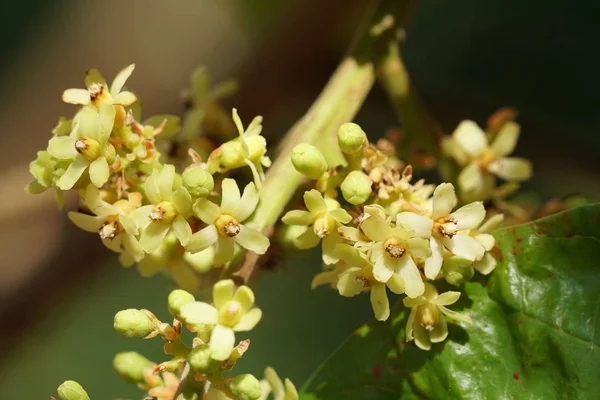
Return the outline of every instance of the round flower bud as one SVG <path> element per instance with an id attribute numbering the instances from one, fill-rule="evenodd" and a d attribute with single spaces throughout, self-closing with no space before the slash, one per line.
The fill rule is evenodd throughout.
<path id="1" fill-rule="evenodd" d="M 127 309 L 118 312 L 114 318 L 114 329 L 125 336 L 130 337 L 143 337 L 149 334 L 154 328 L 154 321 L 143 311 L 135 309 Z"/>
<path id="2" fill-rule="evenodd" d="M 372 180 L 367 175 L 360 171 L 352 171 L 345 178 L 341 185 L 341 190 L 345 200 L 354 205 L 358 205 L 363 203 L 368 200 L 372 193 Z"/>
<path id="3" fill-rule="evenodd" d="M 292 151 L 291 159 L 294 166 L 297 171 L 306 176 L 313 179 L 317 179 L 327 171 L 327 163 L 324 156 L 316 147 L 309 144 L 297 144 Z"/>
<path id="4" fill-rule="evenodd" d="M 205 344 L 201 344 L 192 349 L 188 356 L 188 361 L 191 367 L 194 371 L 203 373 L 207 373 L 211 367 L 214 363 L 211 357 L 211 352 L 209 346 Z"/>
<path id="5" fill-rule="evenodd" d="M 367 137 L 365 133 L 360 126 L 354 123 L 349 122 L 342 125 L 340 127 L 337 134 L 338 142 L 341 151 L 347 154 L 353 154 L 358 152 L 363 149 L 368 142 Z"/>
<path id="6" fill-rule="evenodd" d="M 129 383 L 141 383 L 145 382 L 144 371 L 149 368 L 153 368 L 153 363 L 137 352 L 129 351 L 131 352 L 121 352 L 116 355 L 113 360 L 113 367 L 122 379 Z"/>
<path id="7" fill-rule="evenodd" d="M 74 381 L 70 380 L 66 381 L 59 386 L 57 391 L 59 400 L 89 400 L 89 397 L 87 393 L 80 384 Z"/>
<path id="8" fill-rule="evenodd" d="M 181 289 L 178 289 L 171 292 L 168 297 L 168 304 L 169 312 L 176 318 L 180 319 L 180 313 L 181 307 L 187 304 L 194 302 L 195 300 L 194 296 L 186 291 Z"/>
<path id="9" fill-rule="evenodd" d="M 473 262 L 466 259 L 459 257 L 453 256 L 448 258 L 444 259 L 443 265 L 442 270 L 443 268 L 444 279 L 449 283 L 453 285 L 460 285 L 466 281 L 470 280 L 474 275 Z"/>
<path id="10" fill-rule="evenodd" d="M 193 167 L 185 170 L 182 175 L 183 184 L 192 196 L 197 197 L 205 197 L 214 189 L 214 181 L 213 176 L 204 169 L 200 167 Z"/>
<path id="11" fill-rule="evenodd" d="M 243 374 L 235 377 L 229 384 L 229 388 L 231 392 L 237 400 L 256 400 L 260 398 L 261 394 L 261 390 L 259 381 L 251 374 Z"/>

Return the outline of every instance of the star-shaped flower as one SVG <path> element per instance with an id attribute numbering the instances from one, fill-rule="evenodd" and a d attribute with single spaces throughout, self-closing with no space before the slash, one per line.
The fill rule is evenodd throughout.
<path id="1" fill-rule="evenodd" d="M 107 83 L 97 69 L 91 69 L 87 71 L 85 78 L 86 89 L 69 89 L 65 90 L 62 96 L 63 101 L 67 103 L 81 105 L 87 105 L 94 104 L 97 108 L 103 104 L 129 106 L 136 101 L 136 97 L 133 93 L 126 91 L 122 91 L 123 86 L 134 70 L 135 65 L 131 64 L 119 72 L 113 81 L 109 90 Z"/>
<path id="2" fill-rule="evenodd" d="M 193 253 L 203 250 L 216 243 L 216 250 L 214 260 L 215 265 L 223 265 L 234 257 L 234 244 L 236 243 L 245 248 L 258 254 L 264 254 L 269 246 L 269 239 L 261 232 L 246 225 L 242 224 L 254 211 L 259 201 L 259 195 L 255 185 L 251 183 L 246 186 L 242 196 L 235 180 L 231 179 L 224 179 L 222 183 L 222 198 L 220 207 L 208 200 L 203 198 L 197 200 L 193 206 L 193 213 L 208 226 L 193 234 L 185 249 Z"/>

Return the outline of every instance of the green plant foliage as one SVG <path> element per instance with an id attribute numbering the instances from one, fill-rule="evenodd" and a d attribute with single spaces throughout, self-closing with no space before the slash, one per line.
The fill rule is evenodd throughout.
<path id="1" fill-rule="evenodd" d="M 524 225 L 502 229 L 495 233 L 497 245 L 493 252 L 499 263 L 488 281 L 468 282 L 465 286 L 465 295 L 456 305 L 457 311 L 471 314 L 473 324 L 449 324 L 449 336 L 445 343 L 435 344 L 430 352 L 421 351 L 415 345 L 404 341 L 406 314 L 399 303 L 387 323 L 375 322 L 358 329 L 313 375 L 304 386 L 302 399 L 595 399 L 600 391 L 600 330 L 598 321 L 600 280 L 600 205 L 591 205 L 574 209 Z"/>

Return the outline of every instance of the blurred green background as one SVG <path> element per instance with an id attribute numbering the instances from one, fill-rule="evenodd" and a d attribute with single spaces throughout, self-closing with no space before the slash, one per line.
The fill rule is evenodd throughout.
<path id="1" fill-rule="evenodd" d="M 123 338 L 112 330 L 113 313 L 124 308 L 148 308 L 167 320 L 166 295 L 174 286 L 165 278 L 140 279 L 135 269 L 123 270 L 95 239 L 69 225 L 64 212 L 57 212 L 50 196 L 26 196 L 21 188 L 29 181 L 27 164 L 45 144 L 58 116 L 73 110 L 59 101 L 63 89 L 82 86 L 84 71 L 97 66 L 109 79 L 123 66 L 134 61 L 137 67 L 129 85 L 143 97 L 146 116 L 160 112 L 182 112 L 180 93 L 195 65 L 205 64 L 217 79 L 239 77 L 242 90 L 226 105 L 239 107 L 243 121 L 259 113 L 265 117 L 265 134 L 273 144 L 308 107 L 343 54 L 369 2 L 327 1 L 177 1 L 29 1 L 3 3 L 4 22 L 0 27 L 0 79 L 4 93 L 0 115 L 0 146 L 4 151 L 0 163 L 3 183 L 0 187 L 0 316 L 0 399 L 47 399 L 65 378 L 80 381 L 94 399 L 140 398 L 138 389 L 122 382 L 111 369 L 112 356 L 119 351 L 136 349 L 156 361 L 164 361 L 160 340 L 145 341 Z M 424 0 L 417 2 L 407 32 L 404 54 L 413 81 L 425 104 L 448 133 L 464 117 L 483 121 L 502 105 L 518 107 L 523 131 L 518 153 L 534 161 L 535 177 L 529 186 L 546 198 L 581 193 L 595 199 L 600 196 L 599 80 L 595 78 L 600 66 L 594 54 L 600 35 L 596 20 L 600 7 L 597 2 L 469 0 L 455 1 Z M 258 304 L 266 317 L 251 334 L 252 348 L 236 369 L 262 375 L 262 369 L 269 364 L 300 385 L 317 365 L 330 354 L 353 329 L 372 318 L 368 298 L 344 299 L 325 287 L 312 291 L 309 283 L 321 264 L 316 253 L 282 254 L 276 269 L 261 272 L 255 286 Z M 396 123 L 382 91 L 375 88 L 357 119 L 370 135 L 377 137 Z"/>

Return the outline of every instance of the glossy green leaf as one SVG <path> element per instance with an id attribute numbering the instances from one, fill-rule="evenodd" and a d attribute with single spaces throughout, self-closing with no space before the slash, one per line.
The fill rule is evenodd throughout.
<path id="1" fill-rule="evenodd" d="M 489 280 L 470 281 L 464 287 L 464 296 L 451 308 L 471 315 L 474 324 L 449 324 L 449 338 L 443 343 L 435 344 L 430 352 L 421 351 L 412 343 L 404 343 L 406 311 L 398 304 L 388 322 L 371 324 L 361 328 L 329 359 L 318 369 L 304 386 L 304 399 L 591 399 L 600 397 L 600 324 L 597 318 L 600 304 L 600 204 L 578 208 L 525 225 L 502 229 L 496 232 L 497 247 L 493 250 L 499 264 Z"/>

